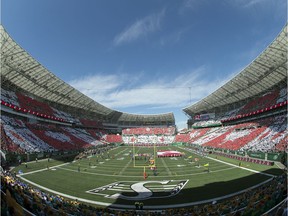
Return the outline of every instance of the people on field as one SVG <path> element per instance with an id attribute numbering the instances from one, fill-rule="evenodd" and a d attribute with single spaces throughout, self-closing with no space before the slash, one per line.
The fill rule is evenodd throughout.
<path id="1" fill-rule="evenodd" d="M 135 209 L 138 210 L 139 208 L 139 202 L 137 201 L 133 204 L 135 205 Z"/>

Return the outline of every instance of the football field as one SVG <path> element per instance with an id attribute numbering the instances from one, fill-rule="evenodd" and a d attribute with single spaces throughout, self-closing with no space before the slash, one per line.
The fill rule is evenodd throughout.
<path id="1" fill-rule="evenodd" d="M 27 164 L 27 168 L 23 165 L 16 168 L 15 172 L 21 171 L 19 175 L 23 180 L 28 182 L 34 186 L 51 193 L 75 200 L 76 199 L 93 205 L 108 206 L 112 206 L 120 208 L 134 208 L 134 201 L 143 201 L 146 209 L 157 209 L 173 207 L 182 207 L 209 202 L 231 196 L 269 180 L 273 177 L 271 174 L 278 173 L 276 167 L 271 167 L 242 162 L 241 167 L 239 167 L 239 162 L 211 155 L 205 157 L 192 153 L 190 148 L 166 146 L 168 147 L 141 147 L 121 146 L 113 149 L 100 155 L 89 156 L 79 160 L 66 163 L 60 161 L 54 160 L 47 161 L 47 159 L 36 162 L 31 162 Z M 160 151 L 178 151 L 185 155 L 181 157 L 154 157 L 154 154 Z"/>

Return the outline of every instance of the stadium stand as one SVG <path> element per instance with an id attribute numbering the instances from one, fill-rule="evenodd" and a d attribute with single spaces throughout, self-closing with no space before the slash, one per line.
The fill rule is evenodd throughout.
<path id="1" fill-rule="evenodd" d="M 12 104 L 18 106 L 19 108 L 19 104 L 17 96 L 14 92 L 6 90 L 2 88 L 1 89 L 1 101 L 4 100 L 2 101 L 9 103 L 7 104 Z"/>
<path id="2" fill-rule="evenodd" d="M 221 148 L 235 150 L 245 150 L 266 152 L 277 151 L 285 151 L 287 148 L 287 115 L 283 114 L 285 115 L 281 115 L 253 121 L 235 125 L 218 127 L 214 128 L 196 129 L 192 129 L 189 133 L 185 134 L 180 134 L 176 135 L 175 142 L 185 142 L 190 143 L 217 148 Z"/>
<path id="3" fill-rule="evenodd" d="M 120 135 L 109 134 L 105 136 L 104 135 L 104 139 L 106 142 L 113 143 L 120 143 L 124 142 L 122 140 L 122 136 Z"/>

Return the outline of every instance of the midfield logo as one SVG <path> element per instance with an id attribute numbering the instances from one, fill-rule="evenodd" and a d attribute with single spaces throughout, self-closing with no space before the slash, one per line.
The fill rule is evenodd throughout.
<path id="1" fill-rule="evenodd" d="M 116 182 L 100 187 L 87 191 L 87 193 L 103 196 L 107 198 L 117 199 L 119 198 L 129 200 L 143 200 L 153 198 L 166 198 L 174 196 L 178 194 L 185 186 L 189 180 L 164 180 L 160 181 L 154 180 L 152 181 L 143 181 L 139 182 L 131 181 L 126 181 Z"/>

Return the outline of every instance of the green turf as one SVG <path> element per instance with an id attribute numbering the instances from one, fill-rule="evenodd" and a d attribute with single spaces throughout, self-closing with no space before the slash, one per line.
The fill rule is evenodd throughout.
<path id="1" fill-rule="evenodd" d="M 24 173 L 44 169 L 41 171 L 22 176 L 26 179 L 45 187 L 58 192 L 81 198 L 108 203 L 127 204 L 133 205 L 135 201 L 123 199 L 114 199 L 105 197 L 104 195 L 112 195 L 120 192 L 116 190 L 106 190 L 95 194 L 87 193 L 87 191 L 116 182 L 121 182 L 125 191 L 123 194 L 131 197 L 138 195 L 130 187 L 127 182 L 138 183 L 136 182 L 147 181 L 173 180 L 177 181 L 184 180 L 189 180 L 181 191 L 177 195 L 168 197 L 160 198 L 159 197 L 170 195 L 170 190 L 166 191 L 160 183 L 147 183 L 145 186 L 153 189 L 155 193 L 150 198 L 145 200 L 145 205 L 161 205 L 186 203 L 204 200 L 211 199 L 240 191 L 262 182 L 270 178 L 269 176 L 259 174 L 236 167 L 231 166 L 208 158 L 196 155 L 185 149 L 176 147 L 159 147 L 156 149 L 169 150 L 177 150 L 185 153 L 187 157 L 171 158 L 156 158 L 157 176 L 153 176 L 153 172 L 149 167 L 149 163 L 143 158 L 134 162 L 131 157 L 132 147 L 118 147 L 104 154 L 81 160 L 75 162 L 65 163 L 59 161 L 53 160 L 49 162 L 46 160 L 36 162 L 28 163 L 28 168 L 22 165 L 14 169 L 17 173 L 20 168 Z M 259 165 L 242 163 L 242 165 L 248 168 L 276 174 L 278 173 L 270 170 L 279 170 L 274 167 Z M 135 153 L 139 152 L 153 154 L 154 148 L 136 147 Z M 217 158 L 236 165 L 240 162 L 230 159 L 222 158 L 218 156 Z M 148 165 L 145 169 L 148 176 L 147 180 L 143 178 L 144 165 Z M 209 163 L 209 168 L 203 165 Z M 173 187 L 174 182 L 170 183 L 171 187 Z M 200 160 L 195 162 L 195 157 Z M 49 164 L 49 169 L 46 168 Z M 57 167 L 52 166 L 62 165 Z M 217 157 L 212 155 L 213 158 Z"/>

